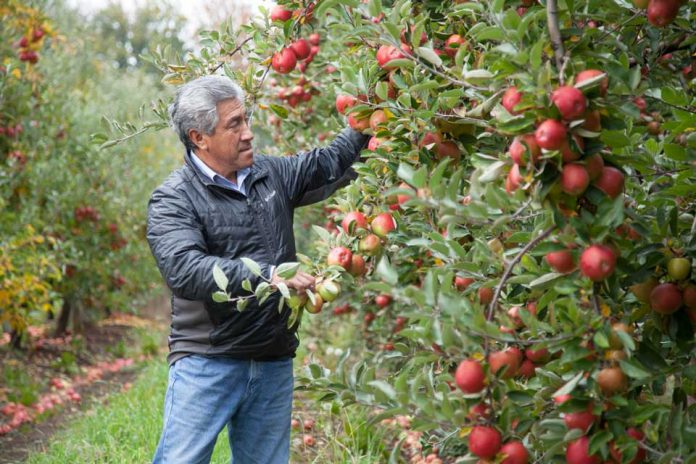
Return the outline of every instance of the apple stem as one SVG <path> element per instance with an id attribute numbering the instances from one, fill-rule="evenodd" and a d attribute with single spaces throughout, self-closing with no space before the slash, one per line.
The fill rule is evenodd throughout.
<path id="1" fill-rule="evenodd" d="M 559 80 L 562 86 L 564 78 L 561 72 L 563 67 L 564 57 L 565 53 L 559 26 L 557 4 L 556 0 L 547 0 L 546 8 L 547 12 L 547 19 L 549 34 L 552 43 L 552 47 L 554 51 L 556 66 L 559 71 Z"/>

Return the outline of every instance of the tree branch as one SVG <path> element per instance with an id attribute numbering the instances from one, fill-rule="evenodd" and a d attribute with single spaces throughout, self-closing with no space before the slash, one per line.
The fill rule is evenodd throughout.
<path id="1" fill-rule="evenodd" d="M 547 19 L 549 34 L 554 52 L 556 67 L 559 73 L 562 71 L 565 53 L 559 25 L 558 16 L 557 4 L 556 0 L 547 0 L 546 11 L 547 9 Z M 563 75 L 561 74 L 559 78 L 561 83 L 563 83 Z"/>

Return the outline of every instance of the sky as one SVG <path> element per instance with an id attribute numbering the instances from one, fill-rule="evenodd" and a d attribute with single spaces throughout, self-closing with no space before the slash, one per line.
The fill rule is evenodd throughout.
<path id="1" fill-rule="evenodd" d="M 169 0 L 179 11 L 182 15 L 190 19 L 185 31 L 182 31 L 182 38 L 186 41 L 193 41 L 196 32 L 201 25 L 206 24 L 206 19 L 202 15 L 205 10 L 205 6 L 212 3 L 208 0 Z M 126 11 L 134 11 L 140 6 L 157 2 L 146 0 L 67 0 L 68 4 L 79 9 L 82 12 L 89 15 L 99 10 L 112 2 L 119 3 L 123 6 Z M 240 0 L 255 6 L 260 4 L 267 5 L 274 3 L 270 0 Z"/>

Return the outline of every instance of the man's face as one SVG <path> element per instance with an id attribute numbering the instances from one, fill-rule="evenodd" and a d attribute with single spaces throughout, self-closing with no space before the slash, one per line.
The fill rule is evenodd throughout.
<path id="1" fill-rule="evenodd" d="M 252 146 L 253 134 L 247 124 L 244 105 L 235 99 L 222 100 L 217 105 L 218 122 L 212 134 L 208 135 L 195 133 L 192 138 L 199 148 L 197 154 L 214 167 L 222 170 L 222 174 L 238 171 L 253 164 L 253 155 Z"/>

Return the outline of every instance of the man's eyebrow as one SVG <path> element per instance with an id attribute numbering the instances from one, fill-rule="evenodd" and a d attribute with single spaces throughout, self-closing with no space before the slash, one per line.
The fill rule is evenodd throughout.
<path id="1" fill-rule="evenodd" d="M 237 121 L 242 119 L 243 115 L 241 114 L 237 114 L 232 116 L 227 120 L 226 124 Z"/>

